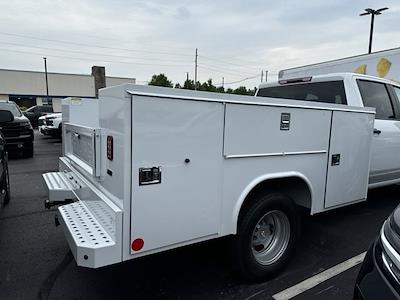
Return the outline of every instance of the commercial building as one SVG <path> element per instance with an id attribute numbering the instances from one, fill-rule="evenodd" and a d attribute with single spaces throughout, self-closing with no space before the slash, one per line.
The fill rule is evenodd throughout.
<path id="1" fill-rule="evenodd" d="M 53 105 L 54 111 L 61 111 L 61 99 L 72 96 L 73 97 L 95 98 L 99 88 L 107 87 L 127 83 L 135 83 L 135 78 L 111 77 L 105 75 L 105 67 L 93 66 L 91 75 L 77 74 L 55 73 L 47 73 L 48 85 L 48 97 L 47 94 L 45 72 L 0 69 L 0 100 L 10 100 L 16 102 L 21 108 L 28 108 L 34 105 L 40 105 L 49 104 Z"/>

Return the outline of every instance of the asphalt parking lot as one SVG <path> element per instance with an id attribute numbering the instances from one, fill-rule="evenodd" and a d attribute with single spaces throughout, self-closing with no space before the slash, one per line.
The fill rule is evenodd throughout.
<path id="1" fill-rule="evenodd" d="M 29 160 L 13 154 L 9 163 L 12 198 L 10 204 L 0 211 L 0 299 L 108 299 L 112 298 L 151 299 L 269 299 L 274 295 L 310 277 L 364 252 L 372 240 L 378 233 L 382 223 L 399 202 L 400 196 L 400 186 L 395 186 L 371 191 L 367 202 L 312 217 L 306 217 L 303 224 L 303 234 L 295 255 L 288 267 L 277 278 L 261 284 L 249 284 L 235 277 L 229 254 L 229 239 L 217 240 L 187 247 L 96 270 L 77 267 L 60 228 L 54 227 L 54 216 L 57 210 L 44 210 L 43 202 L 48 195 L 41 174 L 48 171 L 57 170 L 61 144 L 59 140 L 35 135 L 35 156 Z M 355 279 L 360 265 L 356 265 L 340 274 L 295 297 L 294 299 L 351 299 Z"/>

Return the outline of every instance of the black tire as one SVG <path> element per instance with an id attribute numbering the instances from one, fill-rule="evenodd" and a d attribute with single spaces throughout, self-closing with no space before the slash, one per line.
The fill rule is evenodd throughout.
<path id="1" fill-rule="evenodd" d="M 29 158 L 33 157 L 34 152 L 33 143 L 34 142 L 29 142 L 31 143 L 27 143 L 24 145 L 24 149 L 23 151 L 24 153 L 24 157 Z"/>
<path id="2" fill-rule="evenodd" d="M 7 205 L 10 201 L 11 194 L 10 193 L 9 173 L 8 169 L 8 165 L 6 165 L 5 170 L 5 175 L 1 183 L 2 190 L 6 191 L 5 192 L 5 193 L 3 201 L 4 205 Z"/>
<path id="3" fill-rule="evenodd" d="M 62 123 L 60 123 L 58 127 L 58 136 L 61 140 L 62 138 Z"/>
<path id="4" fill-rule="evenodd" d="M 234 239 L 235 259 L 235 263 L 241 276 L 246 279 L 255 282 L 260 282 L 273 277 L 285 267 L 292 255 L 300 233 L 300 217 L 292 200 L 286 196 L 279 193 L 268 193 L 270 194 L 258 195 L 248 200 L 254 203 L 243 212 L 239 217 L 237 234 Z M 284 242 L 279 242 L 279 236 L 286 237 L 280 239 Z M 272 220 L 270 224 L 264 220 Z M 261 245 L 254 245 L 259 242 Z M 279 225 L 281 221 L 283 225 Z M 262 227 L 260 231 L 260 223 Z M 272 259 L 268 259 L 271 255 Z"/>

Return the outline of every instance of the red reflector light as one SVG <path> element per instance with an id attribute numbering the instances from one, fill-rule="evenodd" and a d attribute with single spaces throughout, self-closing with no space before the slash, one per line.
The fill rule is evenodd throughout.
<path id="1" fill-rule="evenodd" d="M 111 136 L 107 136 L 107 158 L 112 161 L 113 159 L 113 137 Z"/>
<path id="2" fill-rule="evenodd" d="M 133 251 L 138 251 L 142 249 L 144 245 L 144 240 L 139 238 L 140 239 L 136 239 L 133 241 L 131 246 Z"/>

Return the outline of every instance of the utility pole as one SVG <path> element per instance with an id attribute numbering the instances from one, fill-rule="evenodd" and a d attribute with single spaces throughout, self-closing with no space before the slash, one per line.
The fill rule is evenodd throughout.
<path id="1" fill-rule="evenodd" d="M 195 90 L 197 90 L 197 76 L 198 60 L 198 50 L 196 47 L 195 54 L 195 80 L 194 84 L 195 86 Z"/>
<path id="2" fill-rule="evenodd" d="M 224 77 L 222 77 L 222 88 L 224 88 Z"/>
<path id="3" fill-rule="evenodd" d="M 189 82 L 189 72 L 186 72 L 186 81 Z"/>
<path id="4" fill-rule="evenodd" d="M 45 70 L 45 74 L 46 90 L 47 104 L 49 104 L 49 97 L 48 82 L 47 66 L 47 58 L 45 57 L 43 57 L 44 61 Z"/>
<path id="5" fill-rule="evenodd" d="M 266 70 L 265 73 L 265 82 L 267 82 L 268 70 Z"/>
<path id="6" fill-rule="evenodd" d="M 374 21 L 375 15 L 380 15 L 382 11 L 389 9 L 386 7 L 378 9 L 377 10 L 369 8 L 365 9 L 365 12 L 360 14 L 360 16 L 371 15 L 370 36 L 369 34 L 369 46 L 368 53 L 371 53 L 372 49 L 372 41 L 373 35 Z"/>
<path id="7" fill-rule="evenodd" d="M 263 81 L 263 74 L 264 74 L 262 69 L 261 74 L 261 84 Z"/>

